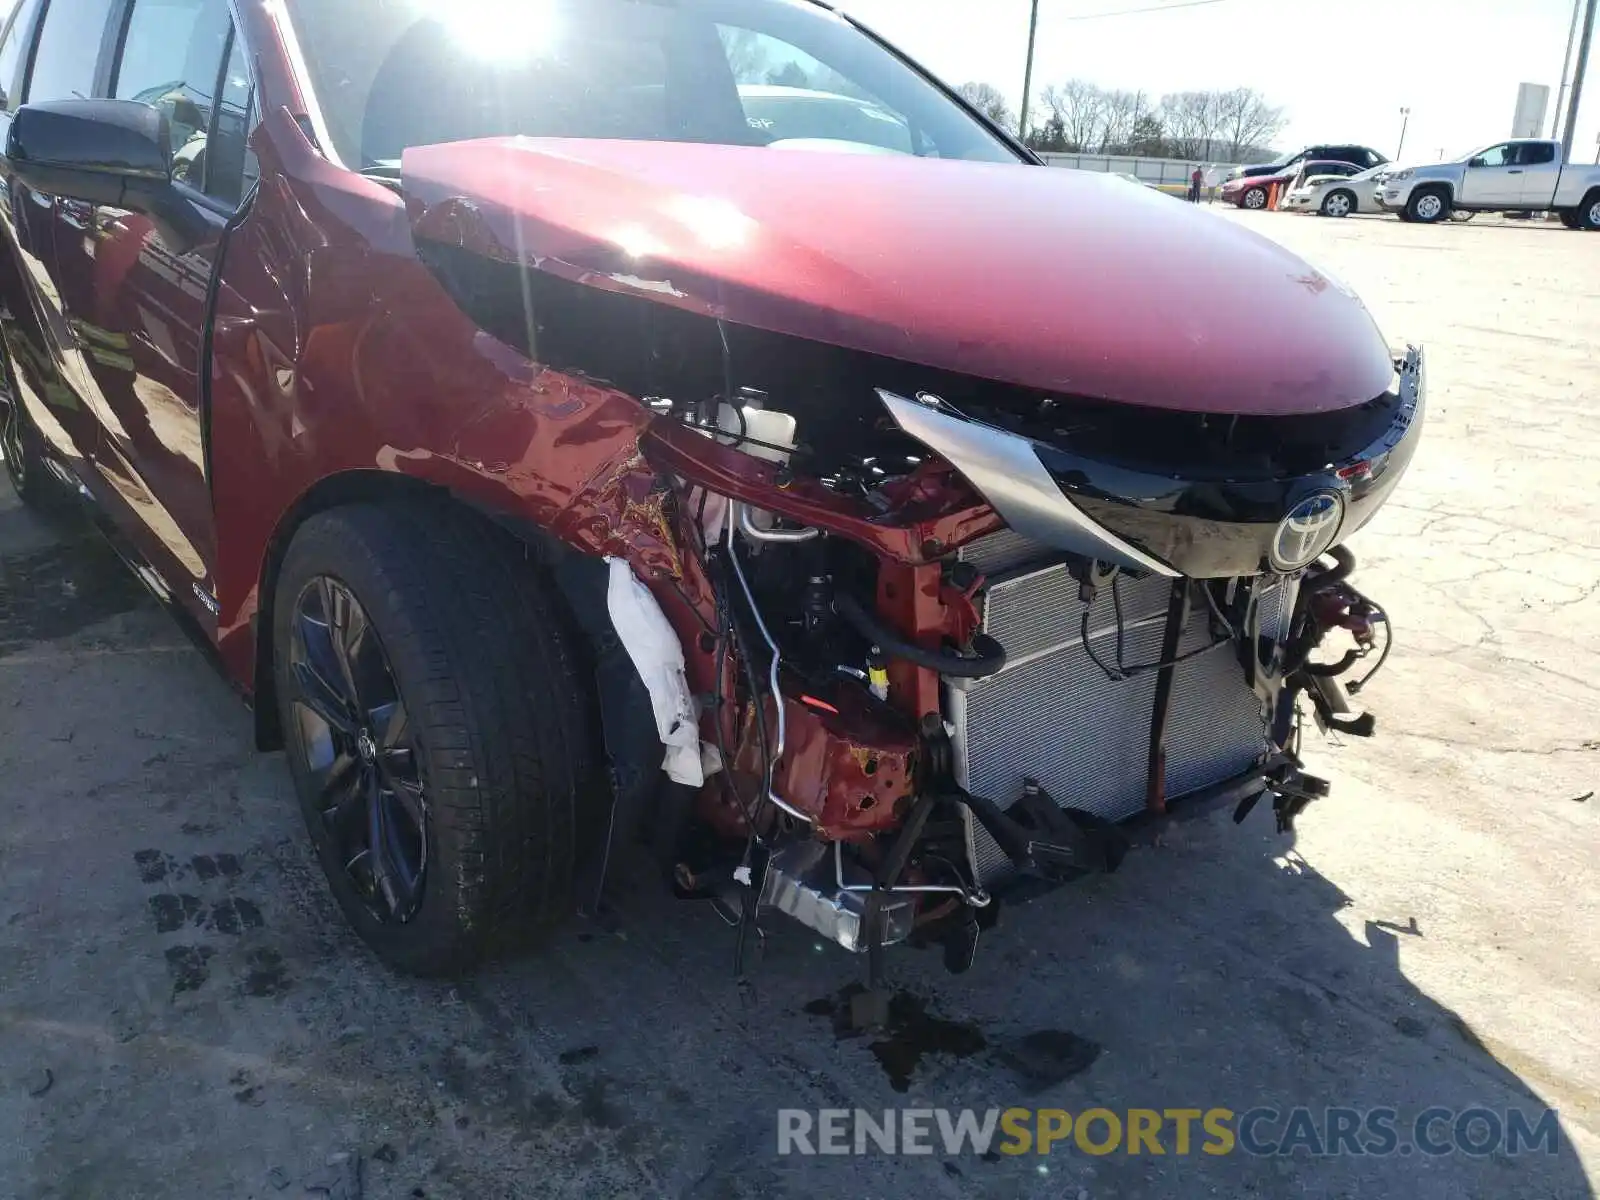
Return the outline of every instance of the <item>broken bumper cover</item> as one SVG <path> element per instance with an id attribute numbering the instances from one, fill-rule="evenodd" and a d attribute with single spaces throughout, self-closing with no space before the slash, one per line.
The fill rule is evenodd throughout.
<path id="1" fill-rule="evenodd" d="M 1387 420 L 1370 443 L 1312 471 L 1282 474 L 1271 469 L 1221 470 L 1200 450 L 1191 461 L 1146 468 L 1108 461 L 969 419 L 936 397 L 910 399 L 880 390 L 878 395 L 898 425 L 949 461 L 992 504 L 1015 533 L 1068 553 L 1141 572 L 1197 578 L 1234 578 L 1285 567 L 1272 553 L 1287 520 L 1311 499 L 1325 494 L 1338 499 L 1341 522 L 1330 543 L 1335 545 L 1365 524 L 1399 483 L 1420 439 L 1425 391 L 1425 368 L 1421 348 L 1411 347 L 1396 360 L 1393 390 L 1371 403 L 1382 405 Z"/>
<path id="2" fill-rule="evenodd" d="M 1289 475 L 1263 474 L 1253 479 L 1243 473 L 1220 479 L 1201 462 L 1183 474 L 1165 474 L 1104 464 L 1060 448 L 1039 446 L 1039 459 L 1079 510 L 1099 526 L 1192 578 L 1226 578 L 1252 575 L 1271 568 L 1274 545 L 1285 520 L 1310 498 L 1329 493 L 1342 501 L 1342 521 L 1330 544 L 1339 544 L 1369 521 L 1399 483 L 1420 440 L 1425 402 L 1425 367 L 1422 349 L 1412 346 L 1397 360 L 1392 420 L 1370 444 L 1316 471 Z"/>

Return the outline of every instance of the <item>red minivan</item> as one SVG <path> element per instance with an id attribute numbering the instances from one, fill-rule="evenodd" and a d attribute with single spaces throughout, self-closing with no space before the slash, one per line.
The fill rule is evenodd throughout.
<path id="1" fill-rule="evenodd" d="M 1266 804 L 1283 828 L 1325 785 L 1300 771 L 1300 715 L 1367 734 L 1338 679 L 1388 638 L 1385 614 L 1352 587 L 1346 539 L 1379 509 L 1405 471 L 1422 427 L 1422 355 L 1391 350 L 1356 296 L 1308 263 L 1217 216 L 1089 174 L 1049 169 L 874 34 L 822 4 L 779 0 L 20 0 L 1 41 L 0 287 L 5 463 L 25 501 L 87 498 L 135 567 L 253 704 L 261 748 L 283 748 L 332 891 L 360 935 L 400 970 L 459 970 L 597 900 L 608 873 L 649 871 L 673 894 L 723 905 L 745 936 L 779 911 L 880 966 L 886 944 L 936 945 L 962 970 L 1003 903 L 1115 865 L 1144 832 L 1185 814 Z"/>

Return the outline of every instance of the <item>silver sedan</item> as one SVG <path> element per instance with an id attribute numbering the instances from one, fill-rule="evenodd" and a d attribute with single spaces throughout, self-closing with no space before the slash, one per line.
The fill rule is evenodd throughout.
<path id="1" fill-rule="evenodd" d="M 1322 163 L 1313 165 L 1315 169 L 1293 182 L 1282 202 L 1282 207 L 1289 210 L 1317 212 L 1324 216 L 1343 217 L 1356 212 L 1381 212 L 1375 198 L 1375 186 L 1379 175 L 1389 168 L 1389 164 L 1357 172 L 1352 166 L 1347 174 L 1333 169 L 1345 164 Z"/>

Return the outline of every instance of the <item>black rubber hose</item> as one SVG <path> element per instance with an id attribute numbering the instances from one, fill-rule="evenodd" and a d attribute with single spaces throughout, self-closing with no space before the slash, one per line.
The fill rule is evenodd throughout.
<path id="1" fill-rule="evenodd" d="M 1006 666 L 1007 658 L 1006 651 L 996 640 L 982 633 L 974 634 L 972 642 L 976 657 L 967 657 L 925 649 L 903 639 L 882 625 L 848 593 L 838 591 L 834 598 L 834 609 L 861 635 L 876 644 L 883 653 L 955 678 L 980 679 L 996 674 Z"/>
<path id="2" fill-rule="evenodd" d="M 1335 568 L 1314 575 L 1308 582 L 1316 588 L 1320 588 L 1344 582 L 1354 573 L 1357 564 L 1354 554 L 1344 546 L 1334 546 L 1324 553 L 1336 561 Z"/>
<path id="3" fill-rule="evenodd" d="M 1354 554 L 1344 546 L 1334 546 L 1324 553 L 1334 559 L 1336 565 L 1330 569 L 1309 575 L 1297 601 L 1297 616 L 1307 608 L 1311 595 L 1324 588 L 1336 586 L 1349 578 L 1355 571 L 1357 564 Z M 1324 631 L 1313 625 L 1299 641 L 1288 649 L 1284 659 L 1284 674 L 1289 675 L 1307 666 L 1307 660 L 1320 641 Z M 1349 669 L 1349 663 L 1338 665 L 1336 670 L 1320 670 L 1310 672 L 1314 674 L 1338 674 Z"/>
<path id="4" fill-rule="evenodd" d="M 1308 675 L 1319 677 L 1338 677 L 1350 670 L 1361 656 L 1357 650 L 1347 651 L 1337 662 L 1321 664 L 1304 661 L 1298 667 Z"/>

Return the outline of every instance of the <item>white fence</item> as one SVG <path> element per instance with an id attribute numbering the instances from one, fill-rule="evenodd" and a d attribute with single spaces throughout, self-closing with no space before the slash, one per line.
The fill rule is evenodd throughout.
<path id="1" fill-rule="evenodd" d="M 1133 174 L 1143 181 L 1163 186 L 1187 188 L 1196 165 L 1204 171 L 1205 187 L 1219 187 L 1233 169 L 1233 164 L 1208 163 L 1191 160 L 1146 157 L 1065 153 L 1045 153 L 1040 156 L 1051 166 L 1103 172 Z"/>

